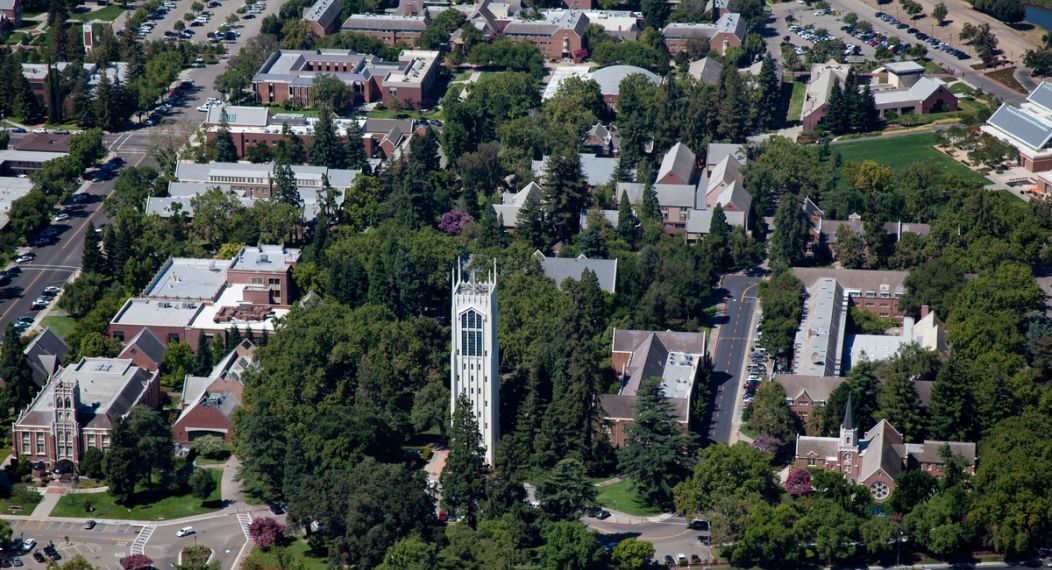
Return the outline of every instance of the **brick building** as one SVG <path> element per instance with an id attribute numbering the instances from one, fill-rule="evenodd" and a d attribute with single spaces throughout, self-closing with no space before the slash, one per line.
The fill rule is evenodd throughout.
<path id="1" fill-rule="evenodd" d="M 129 412 L 134 406 L 141 405 L 153 408 L 158 405 L 160 396 L 158 373 L 147 371 L 134 365 L 130 360 L 109 358 L 82 358 L 78 363 L 60 368 L 38 394 L 27 408 L 20 413 L 13 426 L 13 453 L 43 467 L 36 472 L 53 471 L 58 467 L 67 473 L 79 463 L 87 448 L 96 447 L 106 451 L 110 444 L 109 432 L 115 420 Z M 67 462 L 65 467 L 59 462 Z"/>
<path id="2" fill-rule="evenodd" d="M 907 443 L 899 432 L 886 420 L 881 420 L 860 438 L 853 416 L 852 402 L 849 396 L 844 418 L 840 427 L 839 437 L 798 436 L 794 463 L 796 467 L 814 467 L 842 473 L 848 479 L 867 488 L 876 500 L 882 501 L 888 498 L 895 489 L 895 480 L 901 472 L 908 470 L 922 470 L 936 477 L 943 477 L 945 461 L 943 455 L 945 451 L 965 458 L 968 472 L 974 473 L 977 459 L 975 443 L 926 440 L 922 443 Z"/>
<path id="3" fill-rule="evenodd" d="M 612 342 L 611 367 L 622 385 L 617 395 L 600 395 L 600 401 L 609 440 L 612 445 L 619 448 L 625 444 L 625 427 L 634 422 L 636 395 L 642 381 L 654 377 L 661 378 L 662 391 L 672 417 L 686 433 L 691 427 L 691 407 L 698 373 L 705 361 L 705 333 L 685 333 L 666 331 L 647 331 L 614 329 Z"/>
<path id="4" fill-rule="evenodd" d="M 666 25 L 663 31 L 666 46 L 672 56 L 685 50 L 691 38 L 700 37 L 705 37 L 709 39 L 710 49 L 722 55 L 731 47 L 741 47 L 745 37 L 746 25 L 738 13 L 725 13 L 714 23 L 687 23 L 677 22 Z"/>
<path id="5" fill-rule="evenodd" d="M 572 59 L 579 62 L 580 51 L 584 44 L 585 31 L 589 23 L 588 17 L 582 11 L 567 9 L 551 9 L 541 11 L 541 18 L 535 20 L 515 19 L 507 23 L 502 32 L 505 38 L 514 42 L 530 42 L 537 46 L 548 60 Z"/>
<path id="6" fill-rule="evenodd" d="M 226 443 L 231 443 L 233 423 L 232 417 L 234 411 L 243 399 L 243 387 L 242 376 L 252 363 L 252 356 L 256 348 L 250 341 L 244 340 L 219 362 L 208 376 L 203 377 L 187 375 L 184 381 L 179 415 L 172 427 L 172 440 L 180 444 L 188 444 L 197 437 L 212 435 L 222 437 Z"/>
<path id="7" fill-rule="evenodd" d="M 317 0 L 312 6 L 305 8 L 303 18 L 310 26 L 314 34 L 319 37 L 324 37 L 338 31 L 340 27 L 339 17 L 342 5 L 339 0 Z"/>
<path id="8" fill-rule="evenodd" d="M 380 40 L 387 46 L 402 45 L 413 47 L 419 37 L 429 25 L 430 21 L 426 10 L 420 15 L 372 14 L 353 14 L 345 20 L 341 26 L 341 31 L 365 35 Z"/>
<path id="9" fill-rule="evenodd" d="M 351 50 L 329 49 L 313 50 L 277 50 L 267 59 L 253 78 L 253 88 L 259 101 L 264 104 L 283 103 L 291 99 L 299 106 L 309 107 L 314 104 L 312 93 L 315 78 L 324 75 L 334 76 L 344 82 L 352 92 L 353 104 L 382 102 L 386 105 L 400 105 L 410 107 L 429 106 L 435 98 L 432 89 L 439 73 L 439 51 L 407 50 L 400 52 L 398 62 L 389 62 L 375 56 L 359 54 Z"/>

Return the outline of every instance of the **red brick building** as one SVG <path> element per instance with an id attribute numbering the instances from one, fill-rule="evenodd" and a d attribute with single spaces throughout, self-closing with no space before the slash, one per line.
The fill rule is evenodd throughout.
<path id="1" fill-rule="evenodd" d="M 549 60 L 573 59 L 580 62 L 581 49 L 584 44 L 585 31 L 590 20 L 581 11 L 564 9 L 542 10 L 540 19 L 534 20 L 515 19 L 506 24 L 502 33 L 509 41 L 534 43 Z"/>
<path id="2" fill-rule="evenodd" d="M 340 26 L 339 17 L 342 4 L 337 0 L 317 0 L 312 6 L 305 8 L 303 18 L 310 26 L 314 34 L 320 38 L 338 31 Z"/>
<path id="3" fill-rule="evenodd" d="M 243 399 L 243 388 L 242 375 L 251 364 L 255 346 L 246 339 L 214 367 L 210 375 L 205 377 L 187 376 L 184 381 L 179 415 L 172 427 L 172 440 L 180 444 L 188 444 L 195 438 L 208 435 L 222 437 L 226 443 L 231 443 L 233 412 Z"/>
<path id="4" fill-rule="evenodd" d="M 666 46 L 670 53 L 674 55 L 686 49 L 691 38 L 706 37 L 709 41 L 710 49 L 722 55 L 731 47 L 741 47 L 745 37 L 746 29 L 745 23 L 737 13 L 725 13 L 714 23 L 670 23 L 662 30 Z"/>
<path id="5" fill-rule="evenodd" d="M 43 467 L 37 472 L 52 471 L 59 467 L 68 472 L 78 464 L 87 448 L 96 447 L 106 451 L 110 444 L 110 430 L 116 420 L 138 405 L 154 408 L 158 405 L 160 396 L 158 373 L 145 370 L 134 365 L 131 360 L 106 358 L 82 358 L 78 363 L 59 369 L 27 408 L 20 413 L 13 427 L 13 450 L 16 457 L 23 457 Z"/>
<path id="6" fill-rule="evenodd" d="M 430 22 L 425 9 L 422 15 L 368 14 L 354 14 L 344 21 L 341 27 L 341 31 L 365 35 L 380 40 L 387 46 L 402 45 L 413 47 Z"/>

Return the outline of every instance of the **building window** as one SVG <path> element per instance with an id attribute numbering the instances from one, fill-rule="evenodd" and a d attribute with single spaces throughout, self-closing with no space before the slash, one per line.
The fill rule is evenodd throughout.
<path id="1" fill-rule="evenodd" d="M 37 447 L 36 455 L 45 455 L 44 432 L 36 432 L 36 449 Z"/>
<path id="2" fill-rule="evenodd" d="M 887 484 L 879 481 L 874 483 L 870 486 L 870 490 L 874 498 L 878 500 L 882 500 L 887 498 L 890 494 L 890 490 Z"/>
<path id="3" fill-rule="evenodd" d="M 124 342 L 124 333 L 121 331 L 115 331 L 113 334 L 114 338 L 120 342 Z"/>
<path id="4" fill-rule="evenodd" d="M 107 434 L 103 434 L 102 437 L 102 448 L 103 450 L 107 450 L 109 448 L 110 444 L 110 436 Z"/>
<path id="5" fill-rule="evenodd" d="M 21 433 L 22 445 L 22 455 L 29 455 L 31 452 L 31 444 L 30 437 L 28 433 Z"/>
<path id="6" fill-rule="evenodd" d="M 469 310 L 461 315 L 461 353 L 466 356 L 482 356 L 483 350 L 482 346 L 483 342 L 483 319 L 480 314 L 473 310 Z"/>
<path id="7" fill-rule="evenodd" d="M 807 461 L 807 465 L 810 466 L 816 466 L 816 459 L 812 458 L 809 458 Z"/>
<path id="8" fill-rule="evenodd" d="M 167 340 L 169 344 L 172 343 L 176 343 L 180 341 L 179 335 L 176 333 L 169 333 L 168 336 Z"/>
<path id="9" fill-rule="evenodd" d="M 252 277 L 251 280 L 251 284 L 254 285 L 261 285 L 265 282 L 264 281 L 262 277 Z"/>
<path id="10" fill-rule="evenodd" d="M 852 457 L 852 453 L 850 452 L 845 452 L 844 455 L 844 459 L 845 463 L 851 463 Z"/>
<path id="11" fill-rule="evenodd" d="M 273 286 L 280 286 L 281 284 L 281 279 L 279 278 L 268 278 L 268 285 Z"/>

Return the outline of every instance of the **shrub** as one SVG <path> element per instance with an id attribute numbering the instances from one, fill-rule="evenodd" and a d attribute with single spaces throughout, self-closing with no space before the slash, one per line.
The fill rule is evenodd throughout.
<path id="1" fill-rule="evenodd" d="M 125 570 L 141 570 L 153 567 L 153 560 L 149 557 L 143 554 L 134 554 L 121 558 L 119 562 Z"/>
<path id="2" fill-rule="evenodd" d="M 191 443 L 191 449 L 198 454 L 208 458 L 218 458 L 225 452 L 223 439 L 217 436 L 209 435 L 194 439 Z"/>
<path id="3" fill-rule="evenodd" d="M 269 517 L 261 517 L 253 520 L 250 524 L 248 529 L 249 537 L 260 547 L 267 548 L 281 542 L 284 538 L 285 525 L 273 518 Z"/>

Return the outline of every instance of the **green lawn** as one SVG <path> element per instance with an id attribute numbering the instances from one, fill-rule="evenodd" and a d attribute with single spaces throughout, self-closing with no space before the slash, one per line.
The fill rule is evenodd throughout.
<path id="1" fill-rule="evenodd" d="M 117 5 L 110 5 L 94 11 L 76 13 L 70 15 L 69 20 L 75 20 L 82 21 L 99 20 L 111 22 L 115 20 L 124 10 Z"/>
<path id="2" fill-rule="evenodd" d="M 648 505 L 641 501 L 633 487 L 628 481 L 623 480 L 617 483 L 602 487 L 597 487 L 597 502 L 604 507 L 635 516 L 649 516 L 661 514 L 662 510 Z"/>
<path id="3" fill-rule="evenodd" d="M 77 323 L 76 319 L 68 316 L 49 316 L 42 319 L 41 326 L 50 328 L 64 340 L 68 338 L 75 328 Z"/>
<path id="4" fill-rule="evenodd" d="M 291 555 L 292 560 L 302 563 L 303 570 L 327 570 L 328 566 L 325 556 L 317 556 L 310 552 L 309 547 L 305 541 L 297 540 L 286 548 Z M 256 547 L 247 558 L 245 563 L 253 562 L 258 563 L 264 570 L 275 570 L 279 568 L 277 558 L 273 549 L 266 552 Z"/>
<path id="5" fill-rule="evenodd" d="M 26 515 L 30 514 L 38 503 L 42 500 L 42 496 L 35 491 L 19 485 L 12 488 L 3 488 L 4 492 L 10 495 L 6 497 L 0 497 L 0 513 L 7 514 L 19 514 Z M 11 507 L 17 507 L 13 511 Z"/>
<path id="6" fill-rule="evenodd" d="M 974 94 L 975 90 L 966 84 L 962 82 L 952 84 L 949 88 L 951 92 L 957 95 L 966 95 L 970 96 Z"/>
<path id="7" fill-rule="evenodd" d="M 22 32 L 12 32 L 6 39 L 4 43 L 7 45 L 15 45 L 20 44 L 22 40 L 26 34 Z"/>
<path id="8" fill-rule="evenodd" d="M 168 520 L 203 514 L 216 511 L 221 508 L 221 485 L 222 469 L 208 469 L 216 483 L 216 489 L 205 503 L 191 496 L 189 489 L 185 488 L 175 493 L 160 491 L 149 492 L 140 487 L 132 501 L 133 505 L 129 508 L 115 503 L 113 498 L 107 493 L 73 494 L 63 496 L 50 514 L 57 517 L 85 518 L 89 516 L 99 518 L 146 520 Z M 95 509 L 87 512 L 84 507 L 89 501 Z"/>
<path id="9" fill-rule="evenodd" d="M 417 119 L 432 119 L 436 118 L 441 119 L 442 115 L 441 110 L 435 108 L 419 113 L 412 110 L 396 110 L 388 108 L 378 108 L 367 112 L 367 117 L 374 118 L 387 118 L 406 119 L 410 118 Z"/>
<path id="10" fill-rule="evenodd" d="M 787 121 L 792 122 L 799 121 L 805 99 L 806 87 L 805 83 L 797 81 L 792 83 L 792 92 L 787 114 Z"/>
<path id="11" fill-rule="evenodd" d="M 944 171 L 955 172 L 966 178 L 984 183 L 988 182 L 986 178 L 934 149 L 935 135 L 931 132 L 899 136 L 890 136 L 868 140 L 833 144 L 830 148 L 840 154 L 844 162 L 861 162 L 867 160 L 872 160 L 889 167 L 898 172 L 915 162 L 927 162 Z"/>

